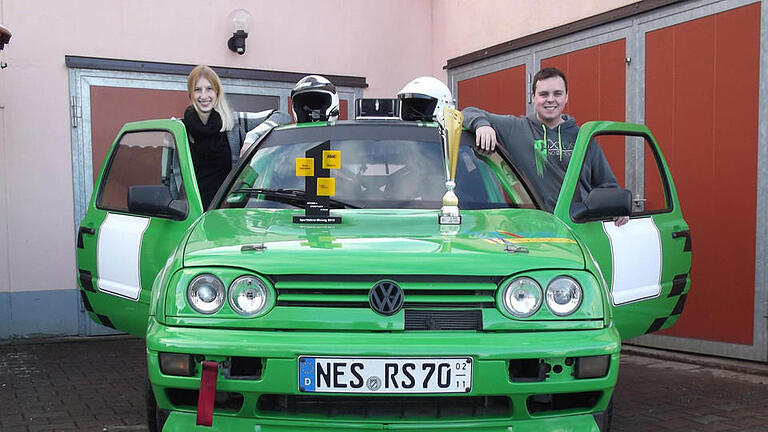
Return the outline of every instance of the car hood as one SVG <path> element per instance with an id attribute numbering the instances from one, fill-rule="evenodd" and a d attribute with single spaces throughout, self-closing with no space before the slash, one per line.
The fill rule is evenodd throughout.
<path id="1" fill-rule="evenodd" d="M 188 237 L 184 250 L 184 267 L 221 266 L 244 268 L 264 274 L 355 274 L 401 275 L 414 274 L 505 275 L 528 269 L 584 269 L 584 257 L 582 251 L 567 226 L 548 213 L 536 210 L 506 209 L 463 211 L 461 226 L 439 226 L 437 210 L 333 210 L 332 215 L 342 216 L 342 224 L 293 224 L 292 216 L 299 213 L 293 210 L 255 209 L 222 209 L 208 211 L 197 223 Z"/>

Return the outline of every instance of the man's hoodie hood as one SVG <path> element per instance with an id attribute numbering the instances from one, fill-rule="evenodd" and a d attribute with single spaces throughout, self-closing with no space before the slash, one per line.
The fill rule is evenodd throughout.
<path id="1" fill-rule="evenodd" d="M 555 164 L 560 166 L 560 182 L 564 175 L 574 147 L 579 128 L 574 118 L 562 113 L 563 122 L 555 128 L 550 128 L 545 126 L 537 117 L 535 112 L 526 117 L 527 122 L 533 136 L 533 150 L 535 157 L 536 170 L 539 177 L 544 177 L 545 171 L 547 171 L 547 165 Z"/>
<path id="2" fill-rule="evenodd" d="M 574 118 L 566 114 L 560 114 L 564 122 L 559 125 L 561 134 L 572 134 L 574 130 L 577 135 L 578 131 L 578 125 Z M 535 139 L 540 139 L 543 135 L 543 131 L 542 126 L 546 126 L 537 118 L 536 112 L 526 115 L 527 120 L 531 124 Z M 557 131 L 558 126 L 554 128 L 547 128 L 552 131 Z"/>

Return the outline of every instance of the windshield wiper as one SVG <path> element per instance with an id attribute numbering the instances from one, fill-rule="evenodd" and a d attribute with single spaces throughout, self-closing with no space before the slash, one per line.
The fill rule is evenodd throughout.
<path id="1" fill-rule="evenodd" d="M 302 208 L 306 208 L 305 204 L 310 200 L 306 195 L 305 191 L 296 189 L 285 189 L 281 188 L 277 189 L 261 188 L 241 188 L 233 191 L 230 193 L 247 193 L 252 196 L 255 195 L 264 195 L 265 198 L 293 205 Z M 359 207 L 328 197 L 329 203 L 335 208 L 359 208 Z"/>

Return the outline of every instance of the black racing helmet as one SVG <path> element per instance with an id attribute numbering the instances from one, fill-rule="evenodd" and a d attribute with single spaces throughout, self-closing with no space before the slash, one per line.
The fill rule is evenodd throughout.
<path id="1" fill-rule="evenodd" d="M 323 77 L 318 75 L 309 75 L 298 81 L 291 92 L 292 106 L 292 110 L 297 123 L 313 122 L 320 121 L 333 121 L 337 119 L 339 114 L 339 99 L 335 87 L 330 81 Z"/>

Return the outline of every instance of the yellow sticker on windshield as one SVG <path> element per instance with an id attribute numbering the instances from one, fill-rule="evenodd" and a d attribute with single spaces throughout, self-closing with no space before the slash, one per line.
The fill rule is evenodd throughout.
<path id="1" fill-rule="evenodd" d="M 341 165 L 341 160 L 340 151 L 336 150 L 323 150 L 322 155 L 322 169 L 339 169 Z"/>
<path id="2" fill-rule="evenodd" d="M 335 178 L 327 178 L 317 177 L 317 196 L 335 196 Z"/>
<path id="3" fill-rule="evenodd" d="M 314 158 L 296 158 L 296 176 L 314 176 Z"/>

